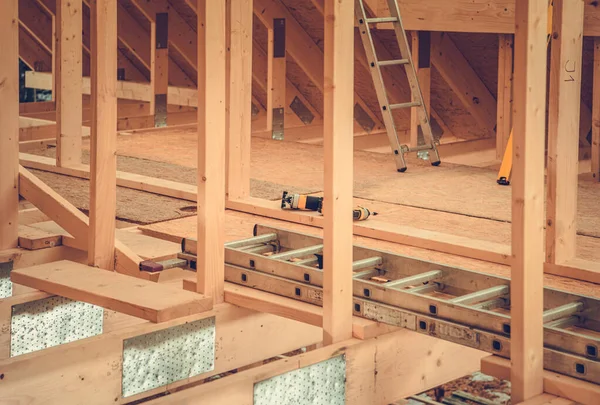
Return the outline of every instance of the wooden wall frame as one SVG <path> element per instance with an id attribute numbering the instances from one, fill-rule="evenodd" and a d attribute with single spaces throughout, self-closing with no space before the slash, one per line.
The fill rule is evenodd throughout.
<path id="1" fill-rule="evenodd" d="M 100 336 L 16 358 L 0 360 L 0 370 L 10 376 L 0 386 L 16 396 L 35 391 L 48 378 L 65 382 L 53 385 L 44 393 L 68 402 L 94 391 L 97 403 L 122 403 L 200 382 L 200 377 L 175 383 L 126 400 L 119 396 L 118 370 L 123 339 L 210 316 L 222 319 L 224 344 L 219 350 L 230 349 L 234 358 L 218 357 L 219 368 L 211 375 L 242 367 L 292 349 L 316 344 L 325 346 L 290 359 L 283 359 L 210 383 L 202 384 L 152 403 L 188 403 L 198 397 L 250 405 L 254 382 L 338 355 L 345 355 L 350 366 L 348 381 L 349 403 L 384 403 L 472 371 L 484 354 L 445 343 L 434 343 L 442 353 L 430 351 L 431 342 L 416 335 L 371 323 L 363 325 L 364 341 L 354 339 L 360 327 L 352 317 L 351 250 L 353 234 L 451 253 L 512 266 L 512 375 L 514 402 L 525 401 L 545 392 L 542 353 L 543 272 L 560 273 L 576 270 L 575 278 L 600 281 L 600 265 L 576 260 L 572 244 L 557 255 L 557 240 L 574 237 L 575 230 L 559 224 L 574 222 L 576 211 L 572 200 L 564 201 L 550 214 L 557 228 L 550 227 L 552 258 L 544 260 L 544 165 L 546 30 L 538 21 L 546 21 L 547 0 L 509 0 L 500 16 L 487 6 L 475 21 L 466 25 L 465 3 L 485 6 L 489 1 L 437 0 L 424 4 L 405 2 L 407 30 L 436 30 L 456 28 L 515 35 L 514 153 L 512 247 L 375 221 L 355 224 L 341 213 L 352 209 L 353 103 L 354 21 L 351 0 L 313 0 L 325 19 L 325 51 L 320 51 L 278 0 L 231 0 L 229 11 L 224 0 L 190 0 L 186 3 L 198 12 L 197 47 L 185 63 L 197 67 L 198 90 L 165 86 L 164 76 L 160 86 L 176 104 L 198 107 L 198 187 L 116 171 L 117 96 L 131 90 L 134 98 L 152 103 L 155 86 L 116 82 L 118 0 L 92 0 L 91 78 L 83 81 L 81 93 L 92 93 L 92 162 L 89 167 L 63 157 L 53 159 L 17 153 L 19 133 L 15 95 L 16 71 L 13 63 L 0 62 L 0 79 L 11 76 L 10 86 L 0 87 L 0 96 L 8 107 L 0 112 L 0 125 L 10 130 L 0 138 L 0 258 L 26 264 L 69 256 L 84 260 L 77 250 L 64 246 L 42 255 L 24 255 L 15 249 L 18 192 L 72 234 L 69 244 L 89 250 L 89 264 L 139 277 L 139 258 L 115 238 L 114 222 L 117 184 L 198 202 L 198 273 L 184 282 L 188 288 L 212 297 L 215 307 L 205 313 L 156 325 L 123 318 L 121 326 Z M 252 14 L 262 8 L 268 11 L 258 17 L 267 21 L 276 15 L 286 18 L 290 25 L 289 57 L 307 68 L 310 80 L 324 92 L 325 205 L 323 218 L 310 213 L 281 211 L 276 203 L 249 197 L 249 164 L 251 129 L 247 105 L 252 102 Z M 234 291 L 224 281 L 224 217 L 226 208 L 323 228 L 325 249 L 324 306 L 321 312 L 301 309 L 275 297 L 266 299 Z M 550 98 L 556 121 L 551 120 L 551 169 L 557 172 L 572 160 L 577 149 L 559 137 L 562 130 L 575 130 L 579 95 L 567 88 L 559 73 L 566 59 L 581 60 L 580 41 L 583 35 L 600 35 L 600 12 L 578 0 L 556 0 L 555 29 L 561 33 L 553 50 Z M 91 180 L 91 206 L 89 219 L 29 173 L 22 165 Z M 13 56 L 18 55 L 18 17 L 16 0 L 5 0 L 0 7 L 5 23 L 0 25 L 0 41 Z M 408 345 L 423 371 L 405 383 L 392 371 L 406 351 L 397 351 L 399 345 Z M 17 295 L 0 301 L 0 315 L 4 324 L 12 303 L 37 299 L 48 294 L 19 288 Z M 572 170 L 550 185 L 550 197 L 573 190 L 569 180 Z M 486 101 L 478 120 L 493 126 L 496 112 Z M 156 15 L 153 2 L 130 0 L 143 12 Z M 262 321 L 268 326 L 271 341 L 255 341 Z M 173 34 L 174 49 L 195 47 Z M 74 87 L 56 101 L 74 100 L 80 91 Z M 290 310 L 300 323 L 262 312 L 284 314 Z M 277 90 L 287 94 L 287 82 L 280 80 Z M 381 371 L 394 375 L 387 380 L 374 377 Z M 232 64 L 226 65 L 228 34 Z M 435 33 L 436 46 L 449 38 Z M 70 61 L 56 61 L 61 68 L 77 60 L 77 55 Z M 444 12 L 442 16 L 427 12 L 435 6 Z M 5 349 L 7 335 L 4 327 L 0 341 Z M 226 30 L 227 12 L 234 23 Z M 559 159 L 558 148 L 569 152 Z M 324 65 L 323 73 L 313 66 Z"/>

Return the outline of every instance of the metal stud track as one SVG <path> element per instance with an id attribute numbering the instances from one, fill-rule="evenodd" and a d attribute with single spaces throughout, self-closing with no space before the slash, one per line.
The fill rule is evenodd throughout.
<path id="1" fill-rule="evenodd" d="M 353 256 L 353 309 L 355 315 L 408 329 L 505 357 L 510 359 L 510 279 L 489 275 L 354 245 Z M 321 306 L 323 300 L 322 239 L 315 237 L 256 224 L 253 237 L 240 242 L 233 242 L 225 246 L 225 277 L 227 281 Z M 544 288 L 544 364 L 546 369 L 587 381 L 600 384 L 600 300 L 550 288 Z M 195 269 L 196 242 L 187 238 L 183 243 L 184 251 L 179 257 L 189 261 L 190 268 Z M 262 246 L 261 253 L 252 251 L 248 246 Z"/>

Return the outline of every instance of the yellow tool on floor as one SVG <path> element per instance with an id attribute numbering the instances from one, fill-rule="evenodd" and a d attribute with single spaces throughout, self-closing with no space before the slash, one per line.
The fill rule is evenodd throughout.
<path id="1" fill-rule="evenodd" d="M 511 129 L 510 135 L 508 140 L 502 162 L 498 173 L 497 180 L 498 185 L 509 185 L 512 171 L 513 145 L 513 129 Z M 549 45 L 552 34 L 552 30 L 553 0 L 549 0 L 548 12 L 547 33 L 547 45 Z"/>
<path id="2" fill-rule="evenodd" d="M 322 214 L 323 208 L 323 197 L 310 196 L 301 194 L 291 193 L 284 191 L 282 196 L 281 209 L 298 210 L 303 210 L 316 211 Z M 353 210 L 352 214 L 355 221 L 362 221 L 367 219 L 371 216 L 376 216 L 378 212 L 374 212 L 365 207 L 359 206 Z"/>

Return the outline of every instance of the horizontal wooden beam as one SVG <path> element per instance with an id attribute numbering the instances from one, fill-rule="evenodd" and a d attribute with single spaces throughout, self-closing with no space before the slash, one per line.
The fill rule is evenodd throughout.
<path id="1" fill-rule="evenodd" d="M 463 32 L 492 33 L 515 33 L 515 0 L 431 0 L 424 2 L 419 2 L 412 0 L 398 0 L 399 5 L 402 12 L 403 23 L 406 30 Z M 585 1 L 584 36 L 600 36 L 600 10 L 595 1 Z M 381 6 L 388 3 L 375 0 L 367 0 L 380 15 L 386 12 Z"/>
<path id="2" fill-rule="evenodd" d="M 73 262 L 65 260 L 11 271 L 11 278 L 12 282 L 53 294 L 99 306 L 122 313 L 151 321 L 157 323 L 196 314 L 212 309 L 212 299 L 171 286 L 138 279 Z"/>
<path id="3" fill-rule="evenodd" d="M 140 83 L 125 81 L 117 81 L 117 98 L 122 99 L 150 102 L 152 95 L 152 86 L 148 83 Z M 168 104 L 175 105 L 197 107 L 197 90 L 188 88 L 168 86 Z M 52 82 L 52 77 L 51 73 L 46 73 L 30 71 L 26 73 L 26 87 L 30 88 L 46 90 L 51 90 Z M 91 94 L 91 85 L 89 76 L 83 78 L 82 94 L 87 95 Z"/>
<path id="4" fill-rule="evenodd" d="M 31 250 L 35 250 L 48 248 L 62 245 L 62 235 L 48 232 L 40 229 L 25 225 L 19 224 L 19 247 Z"/>
<path id="5" fill-rule="evenodd" d="M 64 260 L 68 260 L 80 262 L 85 262 L 87 259 L 87 253 L 65 246 L 57 246 L 45 249 L 30 250 L 19 248 L 4 250 L 0 250 L 0 263 L 12 262 L 13 269 L 25 268 L 54 261 Z M 13 288 L 13 296 L 21 293 L 21 289 L 17 289 Z M 22 288 L 28 291 L 32 290 L 24 287 Z"/>

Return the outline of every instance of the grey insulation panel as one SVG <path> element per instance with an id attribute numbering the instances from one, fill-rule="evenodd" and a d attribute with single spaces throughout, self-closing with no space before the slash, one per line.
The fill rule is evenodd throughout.
<path id="1" fill-rule="evenodd" d="M 98 335 L 103 332 L 104 308 L 82 302 L 75 301 L 59 296 L 55 296 L 12 306 L 11 327 L 11 357 L 20 355 Z"/>
<path id="2" fill-rule="evenodd" d="M 214 370 L 215 350 L 215 318 L 211 317 L 124 340 L 123 344 L 122 397 L 127 397 L 175 382 Z"/>
<path id="3" fill-rule="evenodd" d="M 12 296 L 12 283 L 10 279 L 10 273 L 12 269 L 12 262 L 4 262 L 0 264 L 0 298 L 6 298 Z"/>
<path id="4" fill-rule="evenodd" d="M 345 356 L 338 356 L 325 361 L 264 380 L 254 385 L 254 405 L 345 405 L 345 387 L 346 365 Z"/>

